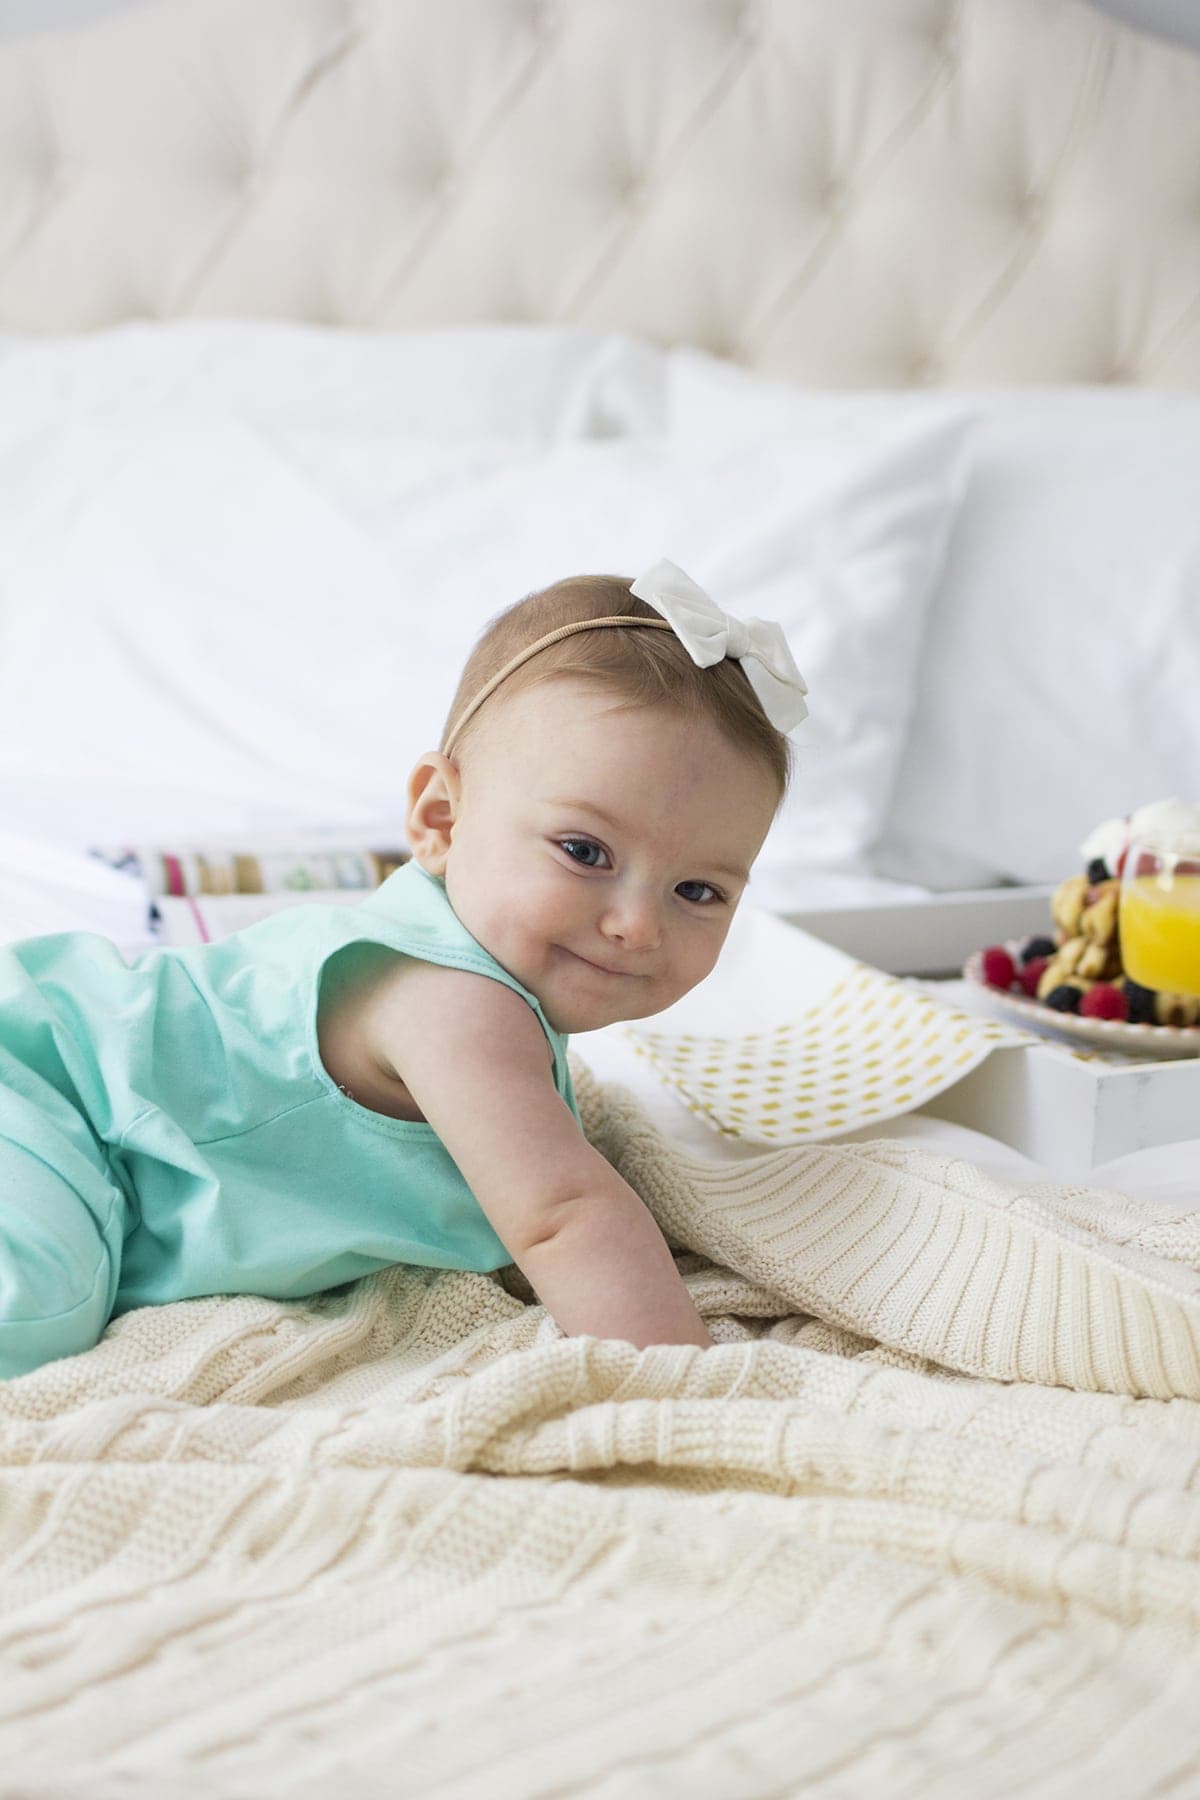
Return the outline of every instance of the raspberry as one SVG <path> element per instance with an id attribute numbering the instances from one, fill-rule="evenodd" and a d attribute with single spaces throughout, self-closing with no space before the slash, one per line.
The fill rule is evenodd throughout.
<path id="1" fill-rule="evenodd" d="M 982 954 L 982 972 L 985 983 L 1000 989 L 1007 989 L 1012 985 L 1015 975 L 1015 966 L 1011 955 L 1004 946 L 994 945 L 985 949 Z"/>
<path id="2" fill-rule="evenodd" d="M 1128 1018 L 1129 1005 L 1125 995 L 1110 983 L 1097 983 L 1083 996 L 1079 1006 L 1079 1013 L 1085 1017 L 1123 1021 Z"/>
<path id="3" fill-rule="evenodd" d="M 1025 966 L 1033 959 L 1050 957 L 1055 953 L 1057 946 L 1052 938 L 1042 935 L 1027 938 L 1020 951 L 1020 962 Z"/>
<path id="4" fill-rule="evenodd" d="M 1045 998 L 1045 1004 L 1055 1010 L 1062 1012 L 1079 1012 L 1083 990 L 1067 982 L 1053 989 Z"/>
<path id="5" fill-rule="evenodd" d="M 1037 987 L 1042 975 L 1050 960 L 1047 955 L 1039 955 L 1024 964 L 1017 974 L 1017 981 L 1027 996 L 1036 997 Z"/>

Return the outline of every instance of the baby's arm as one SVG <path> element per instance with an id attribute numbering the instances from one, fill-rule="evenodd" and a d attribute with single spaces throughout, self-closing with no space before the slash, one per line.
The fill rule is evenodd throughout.
<path id="1" fill-rule="evenodd" d="M 381 1003 L 364 1018 L 372 1052 L 382 1067 L 400 1078 L 449 1152 L 492 1226 L 565 1334 L 624 1338 L 640 1348 L 659 1343 L 712 1344 L 656 1223 L 634 1191 L 589 1142 L 554 1086 L 550 1047 L 535 1015 L 521 995 L 486 976 L 410 960 Z"/>

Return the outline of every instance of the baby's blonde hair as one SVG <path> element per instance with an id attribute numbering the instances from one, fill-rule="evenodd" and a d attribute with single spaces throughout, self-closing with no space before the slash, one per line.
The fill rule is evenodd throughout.
<path id="1" fill-rule="evenodd" d="M 564 626 L 589 619 L 622 616 L 662 619 L 656 610 L 630 593 L 631 578 L 608 575 L 585 575 L 566 578 L 517 602 L 491 619 L 470 653 L 446 720 L 440 746 L 444 754 L 462 754 L 486 724 L 494 701 L 555 679 L 580 678 L 617 697 L 620 711 L 664 703 L 687 715 L 705 715 L 734 747 L 762 763 L 777 789 L 776 808 L 782 801 L 793 773 L 791 740 L 769 722 L 739 661 L 728 658 L 703 670 L 695 664 L 674 631 L 612 628 L 575 632 L 539 651 L 511 672 L 449 742 L 453 725 L 488 681 L 511 659 L 541 637 Z"/>

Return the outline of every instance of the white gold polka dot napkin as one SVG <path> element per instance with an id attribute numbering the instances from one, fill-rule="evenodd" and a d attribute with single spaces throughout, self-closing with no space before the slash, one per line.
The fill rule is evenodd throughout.
<path id="1" fill-rule="evenodd" d="M 1031 1033 L 930 998 L 907 982 L 834 952 L 842 968 L 816 1001 L 800 982 L 795 1014 L 774 1026 L 740 1035 L 694 1031 L 669 1032 L 640 1025 L 625 1025 L 623 1034 L 691 1110 L 721 1133 L 775 1145 L 826 1140 L 916 1109 L 966 1075 L 999 1046 L 1039 1041 Z M 818 988 L 829 981 L 830 955 L 812 972 Z M 778 990 L 773 997 L 778 1017 Z"/>

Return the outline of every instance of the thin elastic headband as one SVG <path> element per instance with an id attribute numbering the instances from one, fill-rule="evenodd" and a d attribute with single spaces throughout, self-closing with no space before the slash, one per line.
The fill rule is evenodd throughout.
<path id="1" fill-rule="evenodd" d="M 538 651 L 576 632 L 606 627 L 646 627 L 670 631 L 675 629 L 668 620 L 625 615 L 586 620 L 560 627 L 539 639 L 516 655 L 489 680 L 461 714 L 447 737 L 445 754 L 450 754 L 455 741 L 468 721 L 483 703 L 508 676 Z"/>

